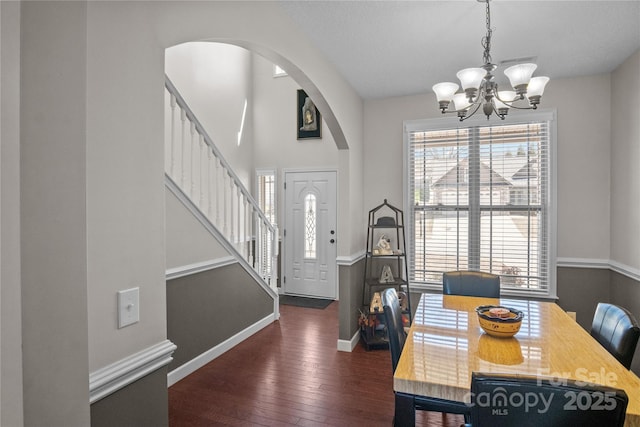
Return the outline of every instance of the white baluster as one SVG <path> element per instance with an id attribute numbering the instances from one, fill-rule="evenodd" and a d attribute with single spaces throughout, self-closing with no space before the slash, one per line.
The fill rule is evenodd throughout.
<path id="1" fill-rule="evenodd" d="M 207 145 L 207 184 L 208 206 L 208 215 L 209 219 L 213 221 L 213 208 L 212 201 L 213 197 L 212 174 L 212 152 L 211 148 Z"/>
<path id="2" fill-rule="evenodd" d="M 240 187 L 236 185 L 237 195 L 237 225 L 236 223 L 237 229 L 238 243 L 241 247 L 240 248 L 240 253 L 243 254 L 242 246 L 243 242 L 242 227 L 242 196 Z"/>
<path id="3" fill-rule="evenodd" d="M 247 198 L 245 196 L 243 199 L 244 208 L 243 212 L 244 216 L 244 235 L 243 242 L 244 256 L 251 265 L 250 256 L 249 246 L 250 242 L 249 225 L 248 202 Z"/>
<path id="4" fill-rule="evenodd" d="M 171 156 L 170 163 L 170 174 L 173 179 L 175 179 L 175 173 L 176 175 L 175 166 L 175 159 L 176 155 L 175 150 L 175 116 L 176 98 L 174 94 L 170 94 L 171 121 L 170 128 L 170 158 Z"/>
<path id="5" fill-rule="evenodd" d="M 230 202 L 229 206 L 230 232 L 231 232 L 230 236 L 230 240 L 232 244 L 236 245 L 236 240 L 234 222 L 235 217 L 234 216 L 234 181 L 231 175 L 229 175 L 229 196 Z"/>
<path id="6" fill-rule="evenodd" d="M 278 269 L 278 255 L 279 251 L 278 244 L 278 229 L 274 227 L 272 234 L 272 243 L 271 241 L 272 246 L 270 276 L 270 283 L 273 289 L 277 291 Z"/>
<path id="7" fill-rule="evenodd" d="M 256 269 L 261 277 L 263 277 L 263 251 L 262 247 L 263 243 L 262 228 L 262 223 L 260 217 L 256 214 L 255 222 L 256 226 L 255 225 L 256 231 L 256 246 L 255 250 L 256 254 L 255 253 L 256 259 Z"/>
<path id="8" fill-rule="evenodd" d="M 204 186 L 205 180 L 204 173 L 205 169 L 202 163 L 206 162 L 207 158 L 205 154 L 203 154 L 206 145 L 204 142 L 204 138 L 202 134 L 200 134 L 199 141 L 199 160 L 198 165 L 199 163 L 199 186 L 200 194 L 199 198 L 200 206 L 203 211 L 206 204 L 204 189 L 205 185 Z"/>
<path id="9" fill-rule="evenodd" d="M 195 180 L 194 175 L 195 163 L 194 158 L 197 154 L 196 149 L 197 145 L 195 141 L 195 136 L 196 132 L 195 123 L 191 122 L 190 130 L 191 134 L 191 139 L 190 150 L 191 148 L 190 157 L 190 191 L 189 193 L 192 200 L 196 199 L 195 198 Z"/>
<path id="10" fill-rule="evenodd" d="M 262 272 L 263 278 L 268 279 L 269 255 L 269 230 L 266 222 L 262 219 L 262 231 L 263 239 L 262 246 L 261 250 L 263 251 L 262 260 Z"/>
<path id="11" fill-rule="evenodd" d="M 220 164 L 220 160 L 216 155 L 216 163 L 215 186 L 216 208 L 216 213 L 215 220 L 216 226 L 220 227 L 221 222 L 220 221 Z M 221 189 L 224 191 L 224 188 Z"/>
<path id="12" fill-rule="evenodd" d="M 227 218 L 229 193 L 228 191 L 227 180 L 230 180 L 230 177 L 225 168 L 224 167 L 222 171 L 224 175 L 223 188 L 224 195 L 223 204 L 223 212 L 224 230 L 224 234 L 230 241 L 229 237 L 230 233 L 229 232 L 229 226 Z"/>
<path id="13" fill-rule="evenodd" d="M 253 205 L 249 204 L 246 216 L 247 224 L 247 244 L 248 260 L 251 266 L 255 268 L 254 264 L 255 254 L 253 248 L 253 214 L 254 210 Z"/>
<path id="14" fill-rule="evenodd" d="M 186 111 L 181 108 L 181 153 L 182 151 L 181 160 L 181 171 L 182 179 L 181 185 L 182 189 L 185 189 L 187 180 L 186 172 L 186 159 L 187 143 L 185 142 L 186 138 Z"/>

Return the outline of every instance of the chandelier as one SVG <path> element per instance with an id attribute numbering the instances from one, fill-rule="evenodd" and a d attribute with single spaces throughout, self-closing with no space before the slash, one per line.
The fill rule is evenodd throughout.
<path id="1" fill-rule="evenodd" d="M 508 67 L 503 71 L 509 80 L 513 90 L 500 91 L 492 73 L 497 67 L 491 60 L 490 52 L 492 31 L 490 23 L 490 9 L 489 0 L 476 0 L 480 2 L 486 2 L 486 36 L 482 38 L 481 44 L 484 48 L 483 59 L 484 63 L 483 67 L 463 69 L 456 74 L 461 83 L 463 92 L 456 93 L 459 87 L 457 83 L 445 82 L 435 84 L 432 89 L 435 93 L 442 113 L 456 113 L 461 121 L 473 116 L 482 106 L 482 111 L 488 119 L 494 114 L 504 120 L 510 108 L 523 109 L 536 109 L 538 105 L 549 78 L 543 76 L 531 78 L 538 65 L 531 63 L 522 63 Z M 454 109 L 450 111 L 449 106 L 453 100 Z"/>

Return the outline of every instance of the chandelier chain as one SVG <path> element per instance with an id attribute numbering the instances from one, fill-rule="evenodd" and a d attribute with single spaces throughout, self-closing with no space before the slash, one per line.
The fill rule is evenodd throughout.
<path id="1" fill-rule="evenodd" d="M 490 8 L 489 1 L 491 0 L 486 0 L 486 26 L 487 32 L 485 37 L 483 37 L 481 43 L 484 49 L 483 58 L 484 64 L 490 64 L 492 60 L 490 53 L 492 31 L 490 23 Z"/>

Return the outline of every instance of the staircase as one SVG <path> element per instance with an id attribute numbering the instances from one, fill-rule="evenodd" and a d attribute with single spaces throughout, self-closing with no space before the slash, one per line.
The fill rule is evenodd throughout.
<path id="1" fill-rule="evenodd" d="M 165 140 L 165 185 L 194 215 L 201 223 L 218 241 L 274 299 L 274 306 L 277 314 L 278 301 L 277 282 L 278 275 L 277 264 L 278 249 L 277 230 L 266 217 L 255 200 L 233 171 L 203 127 L 170 80 L 165 75 L 165 109 L 167 117 L 167 136 Z"/>

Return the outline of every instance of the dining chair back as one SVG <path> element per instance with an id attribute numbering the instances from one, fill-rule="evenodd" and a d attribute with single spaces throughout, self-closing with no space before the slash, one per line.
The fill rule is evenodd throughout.
<path id="1" fill-rule="evenodd" d="M 471 383 L 471 423 L 465 425 L 475 427 L 492 426 L 509 427 L 568 426 L 597 427 L 606 426 L 610 427 L 623 426 L 629 397 L 623 390 L 560 378 L 552 378 L 521 376 L 505 374 L 489 374 L 473 372 Z"/>
<path id="2" fill-rule="evenodd" d="M 393 372 L 395 372 L 400 356 L 406 340 L 406 334 L 404 330 L 400 302 L 395 288 L 388 288 L 383 291 L 381 296 L 385 322 L 387 329 Z"/>
<path id="3" fill-rule="evenodd" d="M 599 303 L 596 308 L 590 333 L 594 338 L 628 369 L 630 369 L 640 334 L 640 329 L 635 318 L 629 311 L 622 307 L 613 304 L 605 303 Z"/>
<path id="4" fill-rule="evenodd" d="M 443 294 L 448 295 L 458 295 L 495 298 L 500 298 L 500 276 L 489 273 L 476 271 L 451 271 L 443 273 Z"/>
<path id="5" fill-rule="evenodd" d="M 415 421 L 415 410 L 431 411 L 464 415 L 467 421 L 470 414 L 470 409 L 465 403 L 421 396 L 395 392 L 395 406 L 394 425 L 412 425 Z M 393 372 L 395 372 L 407 337 L 402 320 L 402 314 L 399 299 L 395 288 L 388 288 L 383 291 L 381 297 L 385 322 L 389 344 Z"/>

